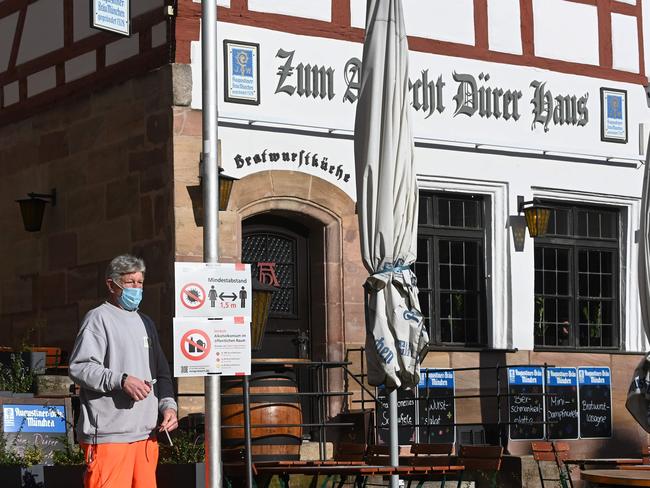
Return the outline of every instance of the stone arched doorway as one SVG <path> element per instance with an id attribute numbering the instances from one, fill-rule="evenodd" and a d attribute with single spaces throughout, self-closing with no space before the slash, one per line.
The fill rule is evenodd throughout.
<path id="1" fill-rule="evenodd" d="M 276 264 L 276 270 L 286 278 L 290 274 L 294 277 L 295 283 L 290 279 L 276 311 L 268 325 L 263 350 L 259 353 L 263 358 L 276 354 L 279 348 L 284 356 L 303 357 L 317 361 L 340 361 L 344 359 L 345 344 L 344 310 L 346 289 L 344 281 L 344 241 L 351 240 L 358 247 L 354 204 L 349 196 L 328 182 L 299 172 L 281 171 L 265 171 L 242 178 L 235 186 L 229 209 L 237 213 L 242 239 L 241 259 L 250 263 L 254 246 L 268 246 L 269 239 L 277 249 L 266 250 L 262 257 L 288 256 L 289 248 L 302 254 L 302 264 L 297 262 Z M 343 373 L 327 375 L 327 387 L 330 391 L 343 390 Z M 333 398 L 330 402 L 330 412 L 338 412 L 343 398 Z M 306 300 L 307 304 L 294 303 L 290 300 Z"/>

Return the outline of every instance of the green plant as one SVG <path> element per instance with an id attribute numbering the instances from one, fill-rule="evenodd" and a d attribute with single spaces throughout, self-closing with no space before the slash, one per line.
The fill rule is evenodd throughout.
<path id="1" fill-rule="evenodd" d="M 53 461 L 55 465 L 67 466 L 84 464 L 85 460 L 84 452 L 79 446 L 69 441 L 68 436 L 62 436 L 61 441 L 63 445 L 62 449 L 55 450 L 53 453 Z"/>
<path id="2" fill-rule="evenodd" d="M 204 443 L 201 437 L 192 432 L 177 430 L 173 436 L 173 446 L 166 445 L 161 443 L 160 450 L 159 462 L 163 464 L 188 464 L 201 463 L 205 462 L 205 450 Z"/>
<path id="3" fill-rule="evenodd" d="M 18 437 L 20 433 L 19 432 L 13 442 L 9 445 L 5 436 L 0 435 L 0 465 L 11 466 L 29 467 L 43 462 L 44 456 L 42 449 L 35 444 L 26 447 L 21 455 L 16 449 Z"/>
<path id="4" fill-rule="evenodd" d="M 17 353 L 11 353 L 11 362 L 9 366 L 4 365 L 0 366 L 0 391 L 11 391 L 15 393 L 25 393 L 32 392 L 36 374 L 31 369 L 24 364 L 21 354 Z"/>

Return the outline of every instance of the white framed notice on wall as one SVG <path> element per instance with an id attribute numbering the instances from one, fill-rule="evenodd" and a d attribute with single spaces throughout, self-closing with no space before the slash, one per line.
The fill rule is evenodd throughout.
<path id="1" fill-rule="evenodd" d="M 225 84 L 224 91 L 224 98 L 226 102 L 259 105 L 260 101 L 259 56 L 259 44 L 253 43 L 230 40 L 224 40 L 224 65 L 225 73 L 224 80 Z"/>
<path id="2" fill-rule="evenodd" d="M 91 0 L 91 27 L 102 30 L 113 32 L 125 36 L 130 36 L 131 29 L 130 8 L 130 0 Z"/>

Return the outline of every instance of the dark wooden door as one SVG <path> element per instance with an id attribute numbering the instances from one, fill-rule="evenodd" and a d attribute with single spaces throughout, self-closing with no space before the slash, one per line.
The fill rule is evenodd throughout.
<path id="1" fill-rule="evenodd" d="M 308 230 L 297 223 L 281 217 L 267 215 L 255 217 L 244 222 L 242 241 L 242 261 L 251 264 L 252 274 L 261 282 L 276 287 L 271 303 L 269 316 L 261 350 L 253 352 L 253 358 L 272 358 L 311 359 L 310 328 L 310 287 L 308 245 Z"/>

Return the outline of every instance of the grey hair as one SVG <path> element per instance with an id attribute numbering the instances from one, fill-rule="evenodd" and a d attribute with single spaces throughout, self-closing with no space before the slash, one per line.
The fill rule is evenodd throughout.
<path id="1" fill-rule="evenodd" d="M 140 272 L 145 273 L 146 269 L 145 263 L 141 258 L 128 254 L 124 254 L 113 258 L 107 267 L 105 275 L 107 279 L 111 279 L 112 281 L 119 282 L 122 275 L 130 273 Z"/>

